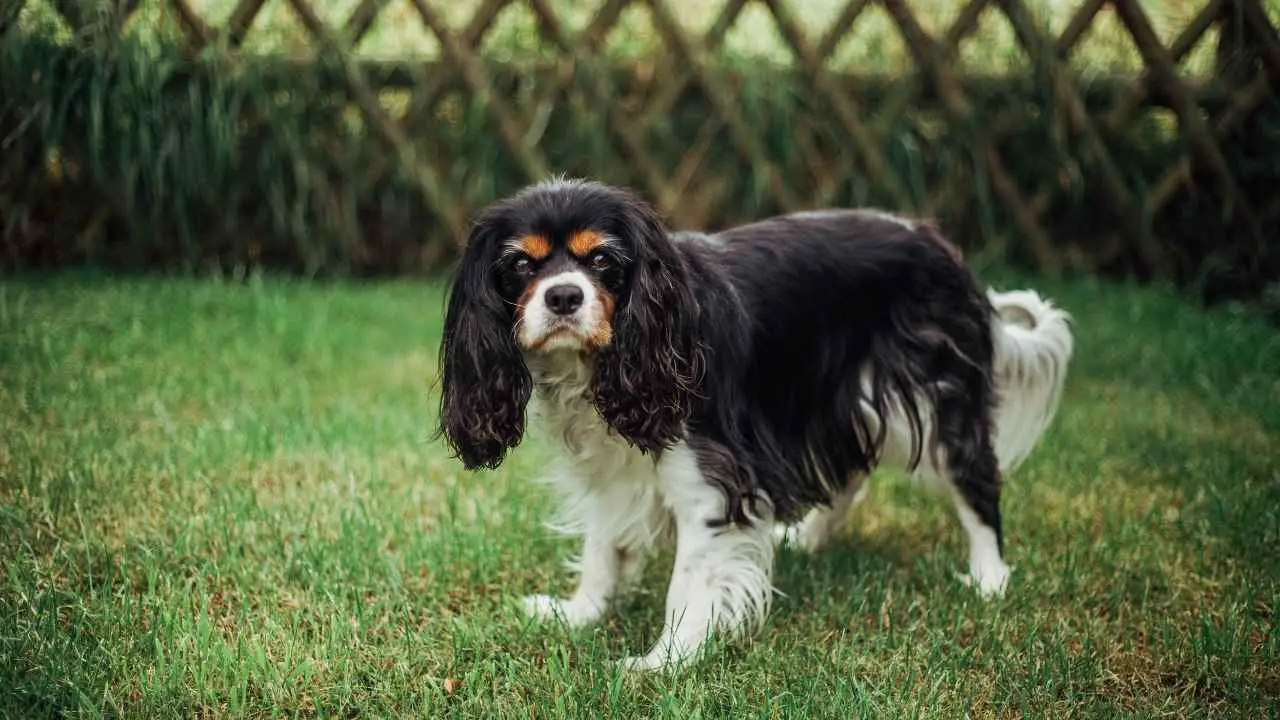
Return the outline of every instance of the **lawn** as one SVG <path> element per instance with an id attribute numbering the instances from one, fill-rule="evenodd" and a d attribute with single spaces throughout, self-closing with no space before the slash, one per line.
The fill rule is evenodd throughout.
<path id="1" fill-rule="evenodd" d="M 612 661 L 645 650 L 659 628 L 668 557 L 652 566 L 643 587 L 596 630 L 572 632 L 523 620 L 514 604 L 522 594 L 570 589 L 562 562 L 573 547 L 540 526 L 550 499 L 530 479 L 547 457 L 544 445 L 529 443 L 499 473 L 466 474 L 431 437 L 442 288 L 426 281 L 314 284 L 278 279 L 234 281 L 62 277 L 5 279 L 0 288 L 0 713 L 6 716 L 363 716 L 866 717 L 1130 714 L 1139 716 L 1274 715 L 1280 683 L 1280 332 L 1246 311 L 1203 312 L 1167 293 L 1093 281 L 1031 281 L 1077 315 L 1078 349 L 1061 414 L 1040 448 L 1006 484 L 1008 556 L 1016 568 L 1007 598 L 984 604 L 952 579 L 965 562 L 963 535 L 945 503 L 895 479 L 875 484 L 847 543 L 812 557 L 784 551 L 778 565 L 779 600 L 764 631 L 742 643 L 721 645 L 697 667 L 669 676 L 624 676 Z M 1028 280 L 992 271 L 1005 288 Z"/>

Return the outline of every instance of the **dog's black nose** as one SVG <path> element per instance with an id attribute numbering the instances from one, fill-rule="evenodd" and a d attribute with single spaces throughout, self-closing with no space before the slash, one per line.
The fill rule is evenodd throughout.
<path id="1" fill-rule="evenodd" d="M 584 300 L 584 294 L 581 288 L 575 284 L 561 284 L 548 288 L 545 292 L 545 301 L 550 310 L 557 315 L 568 315 L 580 308 Z"/>

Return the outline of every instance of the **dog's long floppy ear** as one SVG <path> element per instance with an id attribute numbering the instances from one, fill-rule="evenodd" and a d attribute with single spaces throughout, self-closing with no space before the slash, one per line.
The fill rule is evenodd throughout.
<path id="1" fill-rule="evenodd" d="M 681 438 L 703 373 L 704 355 L 696 333 L 697 308 L 689 286 L 688 272 L 660 217 L 646 202 L 629 193 L 624 193 L 626 210 L 618 219 L 618 231 L 633 254 L 628 292 L 614 316 L 613 342 L 598 353 L 593 383 L 593 401 L 600 415 L 613 430 L 642 452 L 656 452 L 670 447 Z"/>
<path id="2" fill-rule="evenodd" d="M 465 252 L 454 277 L 445 315 L 443 339 L 440 349 L 441 389 L 440 431 L 467 469 L 496 468 L 503 462 L 507 451 L 520 443 L 525 430 L 525 412 L 532 390 L 532 380 L 513 337 L 513 310 L 498 291 L 495 280 L 494 253 L 500 239 L 494 220 L 486 213 L 479 218 L 472 229 Z"/>

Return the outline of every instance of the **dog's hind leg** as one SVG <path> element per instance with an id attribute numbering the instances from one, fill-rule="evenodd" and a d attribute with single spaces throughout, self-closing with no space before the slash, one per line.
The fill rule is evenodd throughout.
<path id="1" fill-rule="evenodd" d="M 994 505 L 984 510 L 980 507 L 976 508 L 961 490 L 953 490 L 953 496 L 959 518 L 968 536 L 969 546 L 969 573 L 958 577 L 962 582 L 976 588 L 983 597 L 1001 597 L 1006 589 L 1010 571 L 1003 558 L 999 514 Z"/>
<path id="2" fill-rule="evenodd" d="M 1005 592 L 1010 572 L 1003 558 L 1002 519 L 1000 509 L 1001 478 L 988 424 L 983 418 L 949 413 L 944 406 L 940 411 L 939 443 L 933 468 L 949 488 L 960 521 L 968 537 L 969 549 L 969 573 L 961 577 L 962 581 L 974 587 L 985 597 L 999 597 Z"/>

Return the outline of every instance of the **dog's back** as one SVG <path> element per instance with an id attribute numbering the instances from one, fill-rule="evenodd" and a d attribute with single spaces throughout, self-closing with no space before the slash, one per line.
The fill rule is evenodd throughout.
<path id="1" fill-rule="evenodd" d="M 832 210 L 769 218 L 703 237 L 684 235 L 679 243 L 698 276 L 694 285 L 725 287 L 708 305 L 722 307 L 729 296 L 741 307 L 740 322 L 708 323 L 701 333 L 716 356 L 705 393 L 712 413 L 740 423 L 761 487 L 778 507 L 779 516 L 828 500 L 850 476 L 874 469 L 891 428 L 883 421 L 891 416 L 903 424 L 893 427 L 896 440 L 905 434 L 907 466 L 913 466 L 945 435 L 951 442 L 950 454 L 961 462 L 985 463 L 990 417 L 994 408 L 993 315 L 987 296 L 951 247 L 928 225 L 867 210 Z"/>

